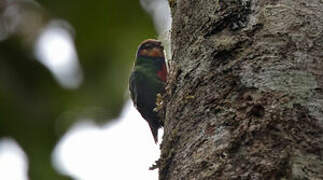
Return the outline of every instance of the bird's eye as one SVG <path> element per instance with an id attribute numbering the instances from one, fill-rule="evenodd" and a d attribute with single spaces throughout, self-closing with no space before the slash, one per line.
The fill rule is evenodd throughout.
<path id="1" fill-rule="evenodd" d="M 145 48 L 149 49 L 150 47 L 151 49 L 151 45 L 149 44 L 145 44 Z"/>

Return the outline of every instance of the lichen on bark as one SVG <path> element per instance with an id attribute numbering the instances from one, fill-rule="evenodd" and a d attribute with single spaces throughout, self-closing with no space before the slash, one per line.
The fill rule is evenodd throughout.
<path id="1" fill-rule="evenodd" d="M 172 20 L 171 45 L 172 56 L 166 94 L 164 100 L 166 114 L 163 141 L 161 147 L 161 157 L 158 163 L 160 179 L 302 179 L 323 179 L 323 109 L 323 31 L 323 3 L 319 0 L 282 1 L 250 0 L 212 0 L 208 1 L 176 0 L 171 2 Z"/>

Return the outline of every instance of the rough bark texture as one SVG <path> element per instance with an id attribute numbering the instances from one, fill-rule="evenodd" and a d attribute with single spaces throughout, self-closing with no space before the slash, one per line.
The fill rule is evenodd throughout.
<path id="1" fill-rule="evenodd" d="M 159 161 L 160 179 L 194 179 L 198 180 L 205 179 L 323 179 L 323 41 L 323 0 L 206 0 L 202 1 L 190 0 L 170 0 L 173 21 L 171 36 L 172 57 L 165 101 L 166 115 L 163 141 L 161 147 L 162 153 Z"/>

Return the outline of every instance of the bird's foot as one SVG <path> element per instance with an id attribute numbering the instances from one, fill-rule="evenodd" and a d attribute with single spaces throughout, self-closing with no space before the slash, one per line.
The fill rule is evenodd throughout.
<path id="1" fill-rule="evenodd" d="M 163 107 L 163 98 L 161 94 L 159 92 L 156 96 L 156 103 L 155 101 L 156 106 L 153 110 L 156 112 L 160 111 Z"/>

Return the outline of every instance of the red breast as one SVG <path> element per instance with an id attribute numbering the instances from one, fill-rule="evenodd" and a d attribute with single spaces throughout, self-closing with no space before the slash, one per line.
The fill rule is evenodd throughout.
<path id="1" fill-rule="evenodd" d="M 167 70 L 165 62 L 162 66 L 161 70 L 156 73 L 158 73 L 158 77 L 164 82 L 168 81 L 167 80 Z"/>

